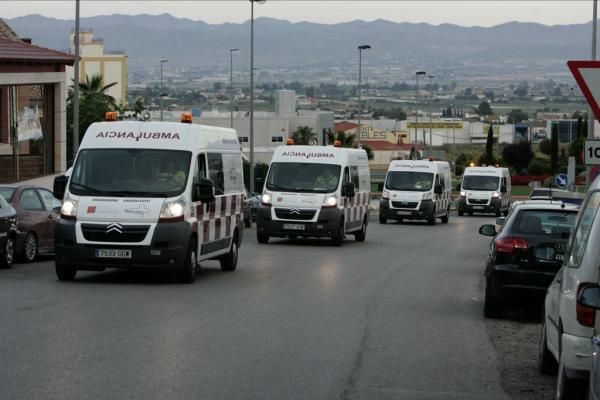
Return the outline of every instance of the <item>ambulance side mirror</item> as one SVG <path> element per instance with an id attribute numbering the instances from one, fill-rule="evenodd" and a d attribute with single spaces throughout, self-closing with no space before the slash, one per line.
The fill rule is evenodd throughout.
<path id="1" fill-rule="evenodd" d="M 507 192 L 507 188 L 506 185 L 501 185 L 500 191 L 501 193 L 505 193 Z"/>
<path id="2" fill-rule="evenodd" d="M 347 182 L 343 184 L 341 192 L 342 196 L 350 197 L 354 197 L 355 195 L 355 188 L 353 183 L 351 182 Z"/>
<path id="3" fill-rule="evenodd" d="M 68 181 L 68 177 L 64 175 L 60 175 L 60 176 L 55 177 L 53 185 L 53 196 L 57 199 L 62 201 L 63 200 L 66 187 Z"/>
<path id="4" fill-rule="evenodd" d="M 252 192 L 262 193 L 265 182 L 265 179 L 263 178 L 257 178 L 256 180 L 255 178 L 254 191 Z"/>
<path id="5" fill-rule="evenodd" d="M 434 190 L 435 194 L 443 194 L 443 188 L 441 184 L 436 184 Z"/>
<path id="6" fill-rule="evenodd" d="M 201 179 L 199 183 L 195 184 L 193 188 L 193 195 L 192 201 L 199 201 L 203 203 L 208 203 L 212 202 L 215 198 L 215 191 L 213 182 L 209 179 Z"/>

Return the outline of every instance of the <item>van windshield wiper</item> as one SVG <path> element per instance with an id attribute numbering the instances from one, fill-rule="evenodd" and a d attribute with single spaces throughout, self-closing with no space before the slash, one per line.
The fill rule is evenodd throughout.
<path id="1" fill-rule="evenodd" d="M 289 188 L 288 188 L 275 184 L 271 183 L 267 183 L 267 188 L 271 190 L 287 191 L 294 190 Z"/>
<path id="2" fill-rule="evenodd" d="M 147 197 L 171 197 L 171 193 L 157 192 L 134 191 L 111 191 L 107 192 L 104 192 L 107 194 L 120 197 L 132 196 Z"/>
<path id="3" fill-rule="evenodd" d="M 81 188 L 81 189 L 86 190 L 92 193 L 99 194 L 104 194 L 105 192 L 96 188 L 86 185 L 77 182 L 73 182 L 72 180 L 71 184 L 74 185 L 76 185 Z"/>

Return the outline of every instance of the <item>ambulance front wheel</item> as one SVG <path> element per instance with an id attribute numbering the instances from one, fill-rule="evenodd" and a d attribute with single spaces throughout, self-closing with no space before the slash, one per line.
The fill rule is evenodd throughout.
<path id="1" fill-rule="evenodd" d="M 220 259 L 221 271 L 235 271 L 237 267 L 238 255 L 238 235 L 236 230 L 230 248 L 229 252 L 221 257 Z"/>
<path id="2" fill-rule="evenodd" d="M 334 246 L 342 246 L 345 235 L 344 225 L 344 221 L 342 220 L 339 225 L 337 229 L 337 232 L 333 234 L 332 238 L 331 236 L 331 241 Z"/>
<path id="3" fill-rule="evenodd" d="M 387 222 L 387 218 L 385 217 L 381 214 L 379 216 L 379 223 L 382 224 L 386 224 Z"/>
<path id="4" fill-rule="evenodd" d="M 429 217 L 427 221 L 429 225 L 435 225 L 436 223 L 436 212 L 435 208 L 434 208 L 431 215 Z"/>
<path id="5" fill-rule="evenodd" d="M 462 216 L 464 215 L 464 211 L 460 208 L 458 210 L 458 216 Z"/>
<path id="6" fill-rule="evenodd" d="M 63 281 L 73 281 L 77 273 L 77 269 L 66 265 L 61 262 L 57 261 L 55 263 L 55 270 L 58 280 Z"/>
<path id="7" fill-rule="evenodd" d="M 257 232 L 257 239 L 258 243 L 263 244 L 264 244 L 268 243 L 269 239 L 270 238 L 268 234 Z"/>
<path id="8" fill-rule="evenodd" d="M 194 283 L 196 275 L 197 253 L 197 241 L 195 237 L 192 237 L 189 242 L 186 257 L 182 268 L 176 270 L 177 280 L 182 283 Z"/>
<path id="9" fill-rule="evenodd" d="M 441 218 L 442 223 L 447 224 L 449 221 L 449 215 L 450 211 L 449 207 L 448 207 L 446 215 L 442 217 Z"/>
<path id="10" fill-rule="evenodd" d="M 367 224 L 367 218 L 366 215 L 363 219 L 362 226 L 361 224 L 361 229 L 354 234 L 356 243 L 357 242 L 364 242 L 366 238 Z"/>

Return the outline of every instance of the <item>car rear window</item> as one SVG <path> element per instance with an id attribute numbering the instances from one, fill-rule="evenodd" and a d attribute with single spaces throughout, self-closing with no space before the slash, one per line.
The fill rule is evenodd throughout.
<path id="1" fill-rule="evenodd" d="M 3 187 L 1 188 L 0 189 L 0 196 L 2 196 L 6 201 L 10 203 L 14 194 L 15 190 L 15 188 Z"/>
<path id="2" fill-rule="evenodd" d="M 558 210 L 521 210 L 515 217 L 512 227 L 513 234 L 534 235 L 545 235 L 562 237 L 570 233 L 575 224 L 577 213 L 576 211 Z"/>

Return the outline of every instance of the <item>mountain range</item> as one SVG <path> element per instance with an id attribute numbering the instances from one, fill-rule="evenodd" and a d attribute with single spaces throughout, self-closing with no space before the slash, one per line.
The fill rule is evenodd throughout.
<path id="1" fill-rule="evenodd" d="M 485 61 L 490 63 L 512 61 L 525 63 L 589 58 L 592 23 L 548 26 L 536 23 L 511 22 L 491 27 L 466 27 L 449 24 L 433 25 L 422 23 L 398 23 L 382 20 L 324 24 L 305 22 L 292 23 L 288 21 L 259 17 L 255 22 L 255 54 L 258 66 L 297 67 L 306 66 L 356 64 L 358 56 L 357 45 L 371 44 L 367 59 L 373 65 L 388 65 L 395 62 L 417 63 L 421 62 L 454 63 Z M 95 37 L 103 37 L 107 50 L 123 50 L 132 59 L 154 59 L 163 58 L 189 60 L 197 65 L 214 66 L 229 60 L 229 48 L 240 48 L 239 62 L 247 60 L 249 52 L 250 22 L 214 24 L 174 17 L 168 14 L 154 15 L 115 15 L 81 18 L 81 27 L 93 28 Z M 62 20 L 35 15 L 4 20 L 22 37 L 32 38 L 34 44 L 59 50 L 68 49 L 69 35 L 74 26 L 74 20 Z"/>

